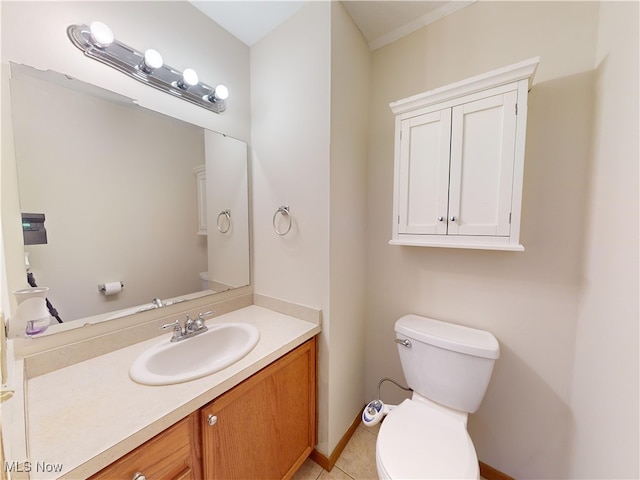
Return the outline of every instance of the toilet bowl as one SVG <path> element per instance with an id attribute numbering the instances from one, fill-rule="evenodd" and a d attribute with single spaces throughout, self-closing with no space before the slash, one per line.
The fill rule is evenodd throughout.
<path id="1" fill-rule="evenodd" d="M 376 446 L 376 463 L 379 479 L 479 479 L 479 468 L 475 449 L 467 431 L 465 420 L 441 413 L 432 407 L 413 400 L 407 399 L 389 413 L 381 425 Z"/>
<path id="2" fill-rule="evenodd" d="M 487 332 L 414 315 L 407 315 L 396 322 L 396 337 L 403 370 L 408 383 L 414 392 L 411 399 L 406 399 L 399 405 L 389 409 L 378 434 L 376 445 L 376 463 L 379 479 L 479 479 L 479 467 L 475 448 L 467 430 L 468 414 L 477 411 L 486 391 L 495 361 L 499 355 L 499 346 L 494 336 Z"/>

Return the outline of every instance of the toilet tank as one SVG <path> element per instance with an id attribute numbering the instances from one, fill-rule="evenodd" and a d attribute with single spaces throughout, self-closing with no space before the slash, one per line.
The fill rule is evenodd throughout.
<path id="1" fill-rule="evenodd" d="M 472 413 L 478 410 L 489 383 L 495 361 L 499 356 L 499 344 L 495 337 L 489 332 L 415 315 L 406 315 L 398 320 L 395 325 L 396 337 L 401 363 L 408 386 L 417 393 L 435 402 L 460 411 Z M 410 346 L 405 341 L 410 341 Z"/>

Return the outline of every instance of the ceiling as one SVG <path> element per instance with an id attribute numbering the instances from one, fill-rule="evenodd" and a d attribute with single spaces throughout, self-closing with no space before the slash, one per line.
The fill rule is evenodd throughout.
<path id="1" fill-rule="evenodd" d="M 443 17 L 474 3 L 476 0 L 467 1 L 455 0 L 438 1 L 426 0 L 421 1 L 387 0 L 344 0 L 342 2 L 367 41 L 371 50 L 375 50 Z M 219 1 L 193 0 L 192 4 L 236 37 L 249 46 L 253 45 L 294 14 L 306 3 L 314 0 L 288 1 L 273 0 L 251 1 L 225 0 Z"/>

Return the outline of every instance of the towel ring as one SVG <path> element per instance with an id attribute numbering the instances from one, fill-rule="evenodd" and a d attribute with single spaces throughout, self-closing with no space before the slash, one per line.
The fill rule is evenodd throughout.
<path id="1" fill-rule="evenodd" d="M 277 234 L 281 236 L 285 235 L 291 230 L 292 224 L 292 220 L 290 215 L 289 206 L 280 206 L 273 216 L 273 221 L 272 221 L 274 229 Z M 276 219 L 278 214 L 288 217 L 288 226 L 285 231 L 279 231 L 276 225 Z"/>
<path id="2" fill-rule="evenodd" d="M 231 226 L 231 213 L 229 209 L 220 212 L 217 218 L 217 228 L 219 232 L 223 233 L 223 234 L 228 232 Z M 225 216 L 227 220 L 227 229 L 222 229 L 220 221 L 222 216 Z"/>

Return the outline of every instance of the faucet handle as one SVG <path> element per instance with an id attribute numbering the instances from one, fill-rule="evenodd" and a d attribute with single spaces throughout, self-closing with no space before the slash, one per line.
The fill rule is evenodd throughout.
<path id="1" fill-rule="evenodd" d="M 215 311 L 206 311 L 208 312 L 200 313 L 199 312 L 198 317 L 195 322 L 196 330 L 208 329 L 207 328 L 205 324 L 205 317 L 211 316 L 211 315 L 215 314 Z"/>
<path id="2" fill-rule="evenodd" d="M 166 324 L 161 326 L 160 329 L 165 330 L 163 329 L 173 328 L 173 335 L 171 341 L 176 341 L 183 335 L 183 331 L 179 320 L 176 320 L 172 323 Z"/>
<path id="3" fill-rule="evenodd" d="M 158 327 L 162 330 L 170 328 L 180 328 L 180 322 L 179 320 L 175 320 L 174 322 L 167 324 L 165 324 L 160 327 Z"/>
<path id="4" fill-rule="evenodd" d="M 198 319 L 203 320 L 206 318 L 204 317 L 209 317 L 215 314 L 217 312 L 213 311 L 206 311 L 208 312 L 199 313 L 198 315 Z"/>

